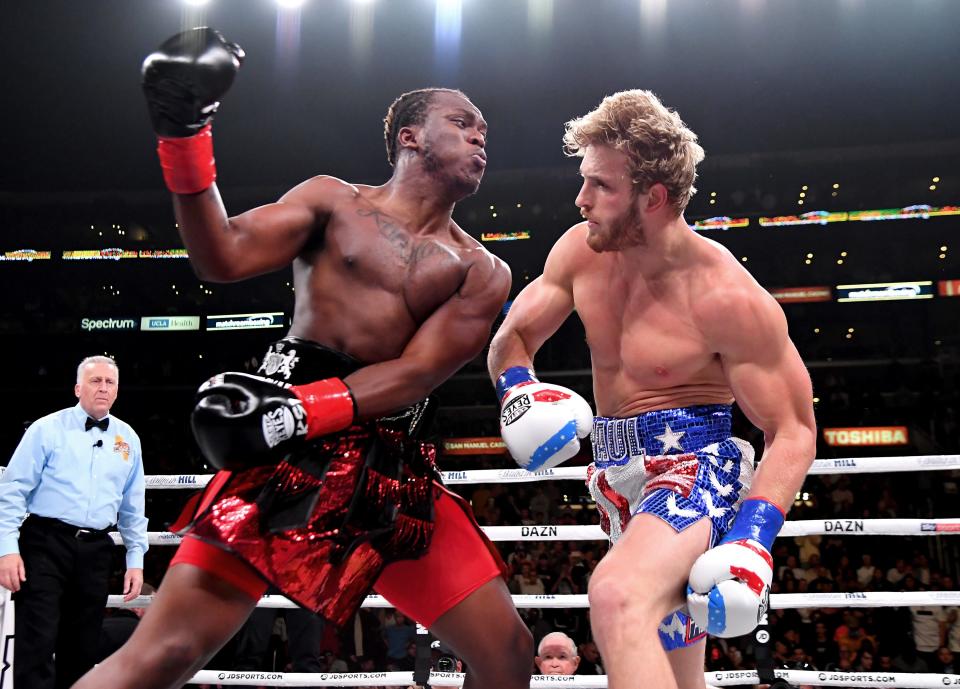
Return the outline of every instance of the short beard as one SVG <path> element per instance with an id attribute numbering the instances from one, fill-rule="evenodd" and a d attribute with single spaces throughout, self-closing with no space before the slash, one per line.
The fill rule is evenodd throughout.
<path id="1" fill-rule="evenodd" d="M 624 214 L 612 222 L 605 242 L 599 248 L 594 250 L 598 252 L 617 251 L 639 246 L 646 246 L 647 242 L 644 231 L 643 223 L 635 203 L 631 203 L 629 210 Z"/>

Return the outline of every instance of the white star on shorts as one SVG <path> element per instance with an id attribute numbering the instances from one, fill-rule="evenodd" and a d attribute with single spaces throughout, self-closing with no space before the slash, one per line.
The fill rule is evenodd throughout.
<path id="1" fill-rule="evenodd" d="M 654 437 L 662 443 L 662 452 L 665 453 L 672 449 L 678 450 L 682 452 L 683 448 L 680 443 L 680 439 L 684 436 L 686 432 L 681 432 L 677 433 L 673 432 L 668 424 L 665 424 L 665 433 Z"/>

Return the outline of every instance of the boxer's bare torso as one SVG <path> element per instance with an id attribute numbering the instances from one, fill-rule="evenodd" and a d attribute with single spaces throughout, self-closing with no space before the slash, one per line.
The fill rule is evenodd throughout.
<path id="1" fill-rule="evenodd" d="M 398 357 L 421 324 L 445 302 L 457 295 L 470 271 L 491 275 L 505 268 L 451 220 L 436 229 L 423 232 L 392 213 L 382 199 L 386 194 L 382 187 L 355 186 L 332 178 L 318 178 L 301 185 L 298 191 L 326 222 L 315 230 L 294 262 L 295 310 L 290 334 L 343 351 L 364 362 L 375 362 Z"/>
<path id="2" fill-rule="evenodd" d="M 749 295 L 760 288 L 723 247 L 697 236 L 692 236 L 687 256 L 677 265 L 647 276 L 631 263 L 629 252 L 594 252 L 585 243 L 586 223 L 573 227 L 554 248 L 557 274 L 544 273 L 571 291 L 575 310 L 584 324 L 591 353 L 595 398 L 599 415 L 625 417 L 653 410 L 701 404 L 729 404 L 734 400 L 713 338 L 717 329 L 724 328 L 724 313 L 717 308 L 717 290 L 740 292 L 740 298 L 764 298 Z"/>

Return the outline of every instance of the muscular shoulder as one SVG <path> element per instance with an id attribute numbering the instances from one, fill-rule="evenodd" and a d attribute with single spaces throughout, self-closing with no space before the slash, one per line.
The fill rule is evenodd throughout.
<path id="1" fill-rule="evenodd" d="M 599 255 L 588 247 L 586 242 L 587 225 L 584 221 L 571 227 L 556 241 L 547 258 L 544 270 L 544 276 L 548 281 L 569 286 L 578 274 L 588 271 L 599 263 Z"/>
<path id="2" fill-rule="evenodd" d="M 787 328 L 786 319 L 778 303 L 743 267 L 727 249 L 713 241 L 705 240 L 704 253 L 706 264 L 699 274 L 692 301 L 694 318 L 708 339 L 719 347 L 732 344 L 744 337 L 756 339 L 785 337 Z"/>
<path id="3" fill-rule="evenodd" d="M 287 192 L 281 197 L 280 202 L 304 205 L 319 210 L 331 210 L 340 202 L 355 200 L 361 196 L 361 190 L 357 186 L 332 176 L 319 175 L 304 181 Z"/>
<path id="4" fill-rule="evenodd" d="M 461 296 L 472 296 L 487 304 L 489 308 L 495 311 L 499 310 L 508 297 L 512 282 L 512 276 L 509 266 L 501 259 L 488 251 L 477 243 L 476 247 L 467 251 L 467 259 L 469 263 L 468 272 L 460 292 Z"/>

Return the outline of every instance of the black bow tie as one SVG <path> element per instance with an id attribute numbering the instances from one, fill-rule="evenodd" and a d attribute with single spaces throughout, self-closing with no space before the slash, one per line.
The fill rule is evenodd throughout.
<path id="1" fill-rule="evenodd" d="M 85 423 L 85 431 L 89 431 L 91 428 L 95 427 L 99 428 L 102 432 L 106 432 L 109 425 L 109 417 L 104 417 L 99 422 L 88 416 Z"/>

